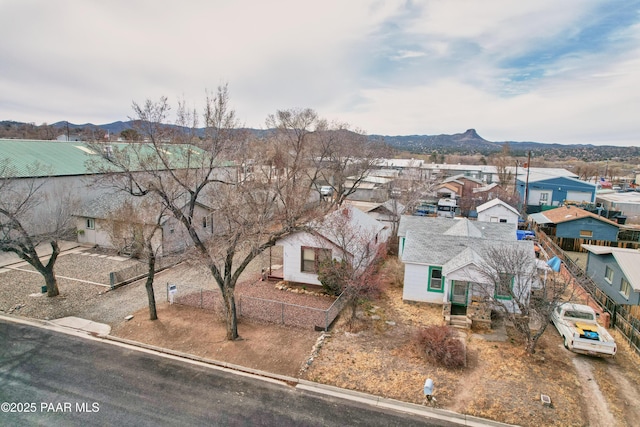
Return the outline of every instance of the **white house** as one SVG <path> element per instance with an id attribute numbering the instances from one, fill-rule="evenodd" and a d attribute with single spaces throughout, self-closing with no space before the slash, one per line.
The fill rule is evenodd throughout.
<path id="1" fill-rule="evenodd" d="M 520 216 L 518 210 L 505 202 L 497 198 L 495 198 L 477 207 L 478 221 L 483 222 L 493 222 L 517 224 Z"/>
<path id="2" fill-rule="evenodd" d="M 438 218 L 411 216 L 402 216 L 399 229 L 399 256 L 405 267 L 403 291 L 403 299 L 409 301 L 417 301 L 442 304 L 445 317 L 451 314 L 466 315 L 468 307 L 474 302 L 479 301 L 488 302 L 491 308 L 491 301 L 500 300 L 511 311 L 518 312 L 517 305 L 513 303 L 514 294 L 522 302 L 528 302 L 531 284 L 530 276 L 520 277 L 507 271 L 503 273 L 510 276 L 510 289 L 496 289 L 495 283 L 487 277 L 486 272 L 491 268 L 486 261 L 489 253 L 493 250 L 512 250 L 525 255 L 523 260 L 524 270 L 534 274 L 536 266 L 533 241 L 517 241 L 516 224 L 511 223 L 473 222 L 465 218 L 457 220 Z"/>
<path id="3" fill-rule="evenodd" d="M 363 267 L 369 264 L 374 258 L 380 245 L 386 242 L 389 236 L 389 228 L 358 209 L 348 205 L 330 213 L 321 222 L 310 224 L 310 231 L 299 231 L 279 240 L 276 244 L 283 247 L 283 279 L 287 281 L 315 285 L 322 285 L 318 279 L 318 266 L 322 261 L 331 259 L 342 260 L 344 255 L 350 258 L 350 261 Z"/>

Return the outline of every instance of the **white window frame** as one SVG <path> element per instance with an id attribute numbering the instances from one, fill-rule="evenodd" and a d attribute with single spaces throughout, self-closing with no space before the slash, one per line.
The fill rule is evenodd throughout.
<path id="1" fill-rule="evenodd" d="M 620 294 L 621 294 L 628 300 L 630 296 L 631 292 L 631 286 L 629 282 L 627 281 L 625 277 L 621 277 L 621 285 Z"/>
<path id="2" fill-rule="evenodd" d="M 86 229 L 93 230 L 95 229 L 95 219 L 93 218 L 86 218 L 85 224 L 86 228 Z"/>
<path id="3" fill-rule="evenodd" d="M 605 272 L 604 279 L 610 284 L 612 284 L 613 283 L 614 273 L 613 269 L 608 266 L 605 266 Z"/>

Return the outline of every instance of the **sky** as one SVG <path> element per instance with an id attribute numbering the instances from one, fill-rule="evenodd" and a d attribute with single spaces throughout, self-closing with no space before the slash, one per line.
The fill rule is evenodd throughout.
<path id="1" fill-rule="evenodd" d="M 232 105 L 243 126 L 266 129 L 265 119 L 278 110 L 311 108 L 328 121 L 343 123 L 372 135 L 429 135 L 461 133 L 473 127 L 486 140 L 640 146 L 640 0 L 427 0 L 423 1 L 305 0 L 0 0 L 0 120 L 42 123 L 66 122 L 104 124 L 133 117 L 132 104 L 167 97 L 174 110 L 180 100 L 193 109 L 201 110 L 207 93 L 227 83 Z"/>

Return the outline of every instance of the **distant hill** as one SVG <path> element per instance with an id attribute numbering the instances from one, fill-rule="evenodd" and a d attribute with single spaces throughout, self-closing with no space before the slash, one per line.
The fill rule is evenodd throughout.
<path id="1" fill-rule="evenodd" d="M 590 144 L 568 144 L 508 141 L 494 142 L 484 139 L 472 128 L 463 133 L 450 135 L 426 135 L 392 136 L 372 135 L 371 138 L 381 139 L 391 146 L 397 149 L 417 154 L 431 154 L 435 152 L 439 154 L 477 154 L 488 155 L 501 151 L 505 144 L 509 144 L 511 154 L 515 156 L 525 156 L 529 151 L 536 157 L 576 158 L 586 161 L 593 161 L 610 159 L 629 160 L 640 157 L 640 147 L 598 146 Z"/>
<path id="2" fill-rule="evenodd" d="M 458 152 L 471 153 L 475 152 L 480 153 L 501 151 L 503 144 L 486 140 L 479 135 L 475 129 L 470 129 L 461 134 L 448 135 L 444 134 L 438 135 L 380 136 L 382 135 L 372 135 L 371 138 L 383 139 L 386 143 L 395 148 L 416 153 L 430 153 L 434 151 L 448 153 Z"/>
<path id="3" fill-rule="evenodd" d="M 66 129 L 68 125 L 68 127 L 73 130 L 77 130 L 91 128 L 98 128 L 102 130 L 107 131 L 111 134 L 117 135 L 124 130 L 132 128 L 132 122 L 130 121 L 125 122 L 121 121 L 117 121 L 112 123 L 101 125 L 95 125 L 90 123 L 82 124 L 77 124 L 69 123 L 65 121 L 61 121 L 50 125 L 56 128 Z"/>
<path id="4" fill-rule="evenodd" d="M 481 137 L 475 129 L 469 129 L 462 133 L 455 134 L 394 136 L 380 135 L 369 135 L 370 140 L 383 141 L 393 148 L 411 153 L 430 155 L 434 152 L 440 154 L 477 154 L 488 155 L 501 151 L 508 142 L 512 156 L 524 156 L 530 151 L 534 156 L 560 159 L 567 158 L 577 158 L 585 161 L 616 160 L 640 162 L 640 147 L 597 146 L 586 144 L 568 144 L 507 141 L 489 141 Z M 54 139 L 68 132 L 90 139 L 107 132 L 111 135 L 119 135 L 123 130 L 133 128 L 133 121 L 119 121 L 107 124 L 95 125 L 90 123 L 76 124 L 61 121 L 48 126 L 29 124 L 12 121 L 0 121 L 0 138 L 13 138 Z M 262 139 L 274 130 L 245 129 Z M 198 129 L 203 134 L 205 129 Z"/>

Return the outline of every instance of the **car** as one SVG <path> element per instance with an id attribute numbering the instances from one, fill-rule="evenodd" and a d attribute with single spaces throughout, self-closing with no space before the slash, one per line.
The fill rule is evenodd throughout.
<path id="1" fill-rule="evenodd" d="M 326 185 L 320 187 L 320 194 L 323 196 L 331 196 L 333 193 L 333 187 Z"/>
<path id="2" fill-rule="evenodd" d="M 611 357 L 615 356 L 617 349 L 614 339 L 603 326 L 599 325 L 596 320 L 597 316 L 596 312 L 590 307 L 586 305 L 568 303 L 564 303 L 556 307 L 552 314 L 551 319 L 556 328 L 563 339 L 565 348 L 576 353 L 602 357 Z"/>

